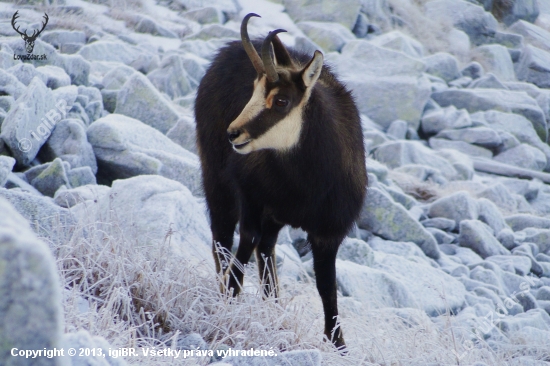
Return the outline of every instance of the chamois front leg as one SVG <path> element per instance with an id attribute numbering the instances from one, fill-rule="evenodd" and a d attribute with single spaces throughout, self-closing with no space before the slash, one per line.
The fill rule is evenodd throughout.
<path id="1" fill-rule="evenodd" d="M 335 262 L 340 240 L 326 240 L 314 238 L 310 234 L 308 237 L 312 247 L 314 268 L 316 279 L 316 285 L 323 304 L 325 319 L 325 334 L 329 340 L 331 340 L 336 347 L 341 350 L 345 350 L 346 347 L 342 332 L 337 322 L 338 317 L 337 296 L 336 273 L 336 267 Z"/>
<path id="2" fill-rule="evenodd" d="M 242 288 L 244 273 L 244 267 L 248 262 L 254 250 L 261 240 L 261 209 L 243 203 L 241 207 L 241 214 L 239 223 L 240 235 L 239 245 L 236 256 L 225 273 L 225 283 L 227 283 L 227 291 L 233 290 L 233 296 L 239 294 Z"/>
<path id="3" fill-rule="evenodd" d="M 260 279 L 263 290 L 263 296 L 265 300 L 271 294 L 278 298 L 278 291 L 279 293 L 276 264 L 275 248 L 278 234 L 283 225 L 276 222 L 269 218 L 265 218 L 262 222 L 262 234 L 261 239 L 256 250 L 256 256 Z"/>

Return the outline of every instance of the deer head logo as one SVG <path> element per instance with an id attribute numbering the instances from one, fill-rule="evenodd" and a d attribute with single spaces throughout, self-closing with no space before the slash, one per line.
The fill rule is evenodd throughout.
<path id="1" fill-rule="evenodd" d="M 45 13 L 44 17 L 45 21 L 42 26 L 42 27 L 39 31 L 34 29 L 32 35 L 28 35 L 26 30 L 23 32 L 19 31 L 19 27 L 16 27 L 15 23 L 17 18 L 19 17 L 17 10 L 13 15 L 11 23 L 13 28 L 17 33 L 21 35 L 22 39 L 25 41 L 25 45 L 27 53 L 32 53 L 34 47 L 34 43 L 36 39 L 44 29 L 47 24 L 49 19 L 47 14 Z"/>

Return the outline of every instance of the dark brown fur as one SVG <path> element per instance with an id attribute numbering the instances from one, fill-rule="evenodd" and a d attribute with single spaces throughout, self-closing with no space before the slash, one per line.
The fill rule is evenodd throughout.
<path id="1" fill-rule="evenodd" d="M 204 189 L 209 210 L 214 244 L 213 249 L 218 273 L 231 273 L 228 287 L 238 294 L 244 273 L 236 266 L 221 262 L 216 252 L 216 243 L 229 251 L 233 244 L 233 236 L 237 221 L 240 228 L 240 242 L 236 259 L 245 265 L 255 249 L 266 295 L 278 291 L 274 264 L 274 250 L 278 232 L 285 225 L 300 227 L 307 232 L 313 254 L 317 285 L 325 310 L 325 333 L 339 348 L 345 345 L 340 329 L 336 327 L 337 303 L 335 259 L 339 246 L 358 216 L 365 196 L 367 181 L 362 131 L 359 114 L 350 92 L 337 80 L 325 65 L 303 113 L 303 124 L 298 145 L 285 152 L 266 149 L 242 155 L 235 152 L 227 138 L 228 125 L 238 116 L 251 97 L 255 80 L 258 76 L 240 42 L 232 42 L 220 50 L 201 82 L 198 89 L 195 107 L 197 126 L 197 140 L 203 175 Z M 306 65 L 312 57 L 289 49 L 294 65 Z M 279 66 L 288 64 L 287 56 L 273 41 Z M 255 40 L 254 47 L 259 51 L 262 43 Z"/>

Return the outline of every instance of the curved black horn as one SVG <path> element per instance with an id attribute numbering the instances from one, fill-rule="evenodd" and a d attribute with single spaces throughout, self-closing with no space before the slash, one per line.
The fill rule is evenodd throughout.
<path id="1" fill-rule="evenodd" d="M 262 59 L 266 74 L 267 78 L 270 82 L 274 82 L 278 81 L 279 77 L 275 69 L 274 61 L 271 52 L 271 44 L 273 39 L 277 34 L 283 32 L 287 31 L 282 29 L 276 29 L 278 30 L 271 31 L 268 35 L 264 40 L 261 51 L 262 55 Z"/>
<path id="2" fill-rule="evenodd" d="M 261 17 L 254 13 L 248 13 L 244 18 L 241 24 L 241 38 L 243 46 L 255 69 L 260 76 L 264 71 L 264 67 L 261 59 L 256 50 L 252 44 L 248 35 L 247 29 L 247 25 L 248 21 L 251 17 Z"/>

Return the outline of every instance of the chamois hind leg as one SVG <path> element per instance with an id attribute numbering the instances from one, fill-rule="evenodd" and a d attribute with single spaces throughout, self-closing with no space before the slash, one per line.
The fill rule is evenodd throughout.
<path id="1" fill-rule="evenodd" d="M 239 222 L 240 238 L 238 250 L 235 258 L 226 272 L 226 277 L 228 277 L 228 290 L 233 289 L 233 296 L 236 296 L 240 291 L 242 287 L 244 275 L 244 266 L 248 263 L 252 253 L 261 240 L 261 215 L 262 209 L 252 204 L 247 204 L 242 202 Z"/>
<path id="2" fill-rule="evenodd" d="M 329 340 L 331 340 L 336 347 L 341 350 L 345 349 L 345 344 L 342 332 L 337 322 L 338 315 L 337 298 L 336 273 L 336 267 L 335 262 L 338 249 L 341 240 L 327 240 L 314 237 L 311 235 L 307 236 L 311 244 L 313 255 L 313 262 L 316 279 L 316 285 L 323 304 L 325 319 L 325 334 Z"/>
<path id="3" fill-rule="evenodd" d="M 256 249 L 256 256 L 260 279 L 263 290 L 263 297 L 266 298 L 272 293 L 276 298 L 279 292 L 276 265 L 275 248 L 278 234 L 283 225 L 276 222 L 271 219 L 266 217 L 262 222 L 262 234 L 261 239 Z"/>

